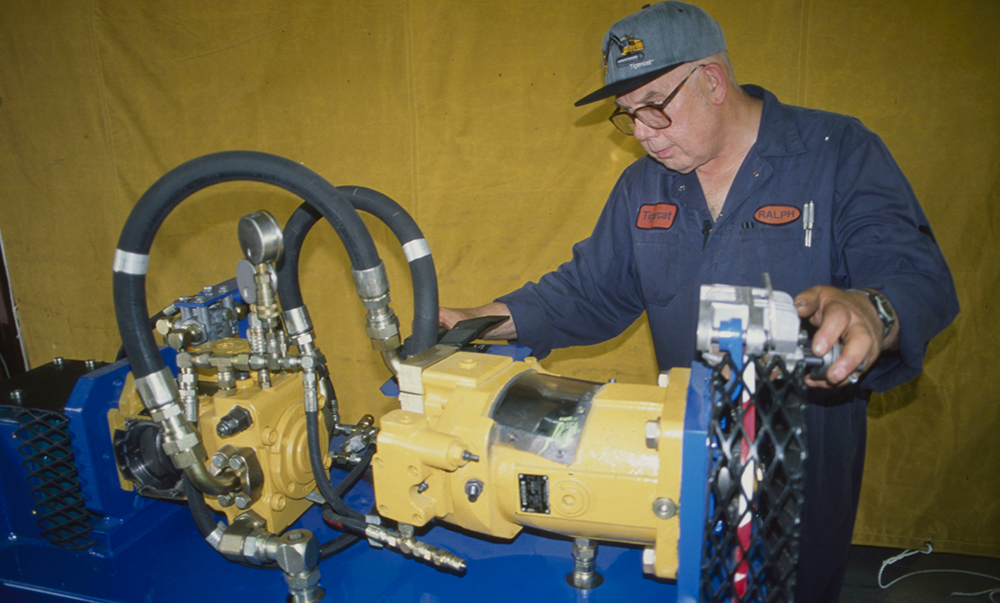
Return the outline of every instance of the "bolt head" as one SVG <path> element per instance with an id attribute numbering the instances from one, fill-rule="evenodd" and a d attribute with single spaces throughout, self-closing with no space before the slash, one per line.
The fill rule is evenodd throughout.
<path id="1" fill-rule="evenodd" d="M 657 498 L 653 504 L 653 510 L 656 516 L 661 519 L 669 519 L 677 514 L 677 505 L 671 498 Z"/>

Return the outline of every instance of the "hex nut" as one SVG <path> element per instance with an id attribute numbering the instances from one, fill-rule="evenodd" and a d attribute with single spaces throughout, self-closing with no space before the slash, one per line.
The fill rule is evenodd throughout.
<path id="1" fill-rule="evenodd" d="M 647 448 L 652 449 L 658 449 L 658 442 L 660 435 L 660 427 L 659 420 L 646 421 L 645 428 L 645 435 Z"/>
<path id="2" fill-rule="evenodd" d="M 287 585 L 290 590 L 309 590 L 318 586 L 320 579 L 320 572 L 316 570 L 306 572 L 291 574 L 286 572 L 285 577 Z"/>
<path id="3" fill-rule="evenodd" d="M 642 561 L 643 572 L 647 574 L 655 574 L 656 553 L 654 548 L 648 547 L 643 549 Z"/>

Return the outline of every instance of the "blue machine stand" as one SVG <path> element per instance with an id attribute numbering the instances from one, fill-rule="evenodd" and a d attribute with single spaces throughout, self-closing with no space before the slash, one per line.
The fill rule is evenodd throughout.
<path id="1" fill-rule="evenodd" d="M 33 509 L 39 502 L 31 492 L 16 431 L 21 427 L 11 413 L 0 413 L 0 439 L 3 457 L 0 466 L 0 528 L 6 536 L 0 545 L 0 602 L 73 600 L 110 602 L 211 601 L 283 601 L 288 593 L 280 572 L 247 568 L 226 561 L 201 539 L 185 505 L 147 499 L 119 488 L 107 419 L 108 410 L 117 406 L 128 372 L 128 364 L 122 361 L 81 375 L 62 411 L 68 420 L 79 488 L 92 515 L 89 536 L 93 544 L 79 551 L 58 547 L 42 536 Z M 573 568 L 572 539 L 526 531 L 511 542 L 495 541 L 437 524 L 419 535 L 421 539 L 465 558 L 469 564 L 463 576 L 447 573 L 363 542 L 319 563 L 328 602 L 464 602 L 555 601 L 632 602 L 697 601 L 706 490 L 709 369 L 696 364 L 692 371 L 685 425 L 681 500 L 680 567 L 678 582 L 650 579 L 642 574 L 642 548 L 600 543 L 596 565 L 605 582 L 594 590 L 576 590 L 563 579 Z M 312 531 L 323 542 L 340 534 L 323 524 L 317 507 L 295 525 Z M 371 486 L 362 481 L 346 500 L 356 509 L 369 509 L 374 501 Z M 163 349 L 168 366 L 173 364 L 173 350 Z"/>

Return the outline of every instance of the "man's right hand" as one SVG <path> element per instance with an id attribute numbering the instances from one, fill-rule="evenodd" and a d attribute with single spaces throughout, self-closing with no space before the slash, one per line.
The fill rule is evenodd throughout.
<path id="1" fill-rule="evenodd" d="M 512 316 L 506 304 L 497 301 L 474 308 L 455 308 L 439 307 L 439 326 L 451 330 L 459 321 L 482 316 Z M 483 339 L 496 340 L 513 340 L 517 338 L 516 326 L 511 318 L 483 334 Z"/>

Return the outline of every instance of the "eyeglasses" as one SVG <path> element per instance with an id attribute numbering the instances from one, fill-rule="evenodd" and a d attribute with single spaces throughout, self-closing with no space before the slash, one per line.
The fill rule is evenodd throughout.
<path id="1" fill-rule="evenodd" d="M 707 66 L 703 64 L 695 67 L 674 89 L 662 102 L 642 106 L 632 111 L 618 107 L 608 119 L 623 133 L 630 136 L 634 135 L 635 127 L 635 120 L 637 119 L 647 126 L 654 129 L 663 129 L 669 127 L 672 123 L 672 119 L 665 112 L 666 107 L 680 91 L 688 79 L 701 67 Z"/>

